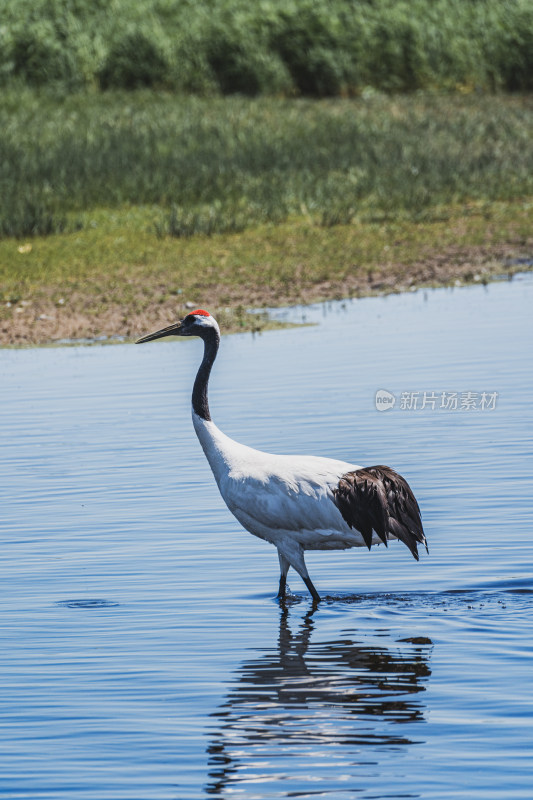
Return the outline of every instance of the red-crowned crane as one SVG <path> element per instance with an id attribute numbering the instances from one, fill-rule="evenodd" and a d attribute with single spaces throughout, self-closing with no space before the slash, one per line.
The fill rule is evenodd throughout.
<path id="1" fill-rule="evenodd" d="M 404 478 L 387 466 L 362 467 L 339 460 L 309 456 L 276 455 L 256 450 L 233 440 L 220 431 L 211 418 L 208 402 L 208 380 L 220 343 L 220 331 L 216 320 L 206 311 L 199 309 L 188 314 L 183 320 L 139 339 L 137 344 L 169 336 L 198 336 L 204 341 L 204 355 L 194 383 L 192 395 L 192 417 L 195 430 L 225 502 L 238 521 L 252 534 L 277 546 L 280 566 L 279 599 L 285 598 L 287 572 L 291 565 L 304 581 L 315 603 L 321 599 L 309 576 L 304 559 L 305 550 L 344 549 L 383 542 L 387 546 L 387 539 L 400 539 L 418 561 L 417 543 L 427 545 L 422 525 L 418 503 Z"/>

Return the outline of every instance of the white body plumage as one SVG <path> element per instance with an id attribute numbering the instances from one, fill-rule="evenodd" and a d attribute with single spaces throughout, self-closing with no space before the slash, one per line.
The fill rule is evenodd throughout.
<path id="1" fill-rule="evenodd" d="M 366 545 L 362 535 L 345 522 L 334 500 L 333 492 L 343 475 L 361 468 L 348 462 L 313 456 L 276 455 L 257 450 L 234 441 L 217 428 L 213 422 L 204 420 L 193 411 L 192 415 L 194 427 L 225 503 L 244 528 L 254 535 L 275 545 L 279 551 L 300 574 L 307 573 L 303 559 L 303 550 L 343 549 Z M 379 543 L 379 538 L 374 534 L 373 543 Z"/>

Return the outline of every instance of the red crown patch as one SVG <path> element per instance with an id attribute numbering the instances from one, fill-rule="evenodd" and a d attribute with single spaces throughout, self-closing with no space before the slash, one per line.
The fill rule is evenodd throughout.
<path id="1" fill-rule="evenodd" d="M 201 309 L 196 309 L 198 310 L 191 311 L 188 315 L 188 316 L 195 315 L 206 316 L 210 316 L 209 312 L 206 311 Z"/>

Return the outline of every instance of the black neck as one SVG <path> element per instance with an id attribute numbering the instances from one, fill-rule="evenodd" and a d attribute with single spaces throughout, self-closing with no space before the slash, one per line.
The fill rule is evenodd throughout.
<path id="1" fill-rule="evenodd" d="M 204 343 L 204 355 L 194 383 L 192 397 L 192 403 L 193 411 L 204 420 L 211 420 L 208 402 L 208 382 L 212 366 L 216 357 L 220 341 L 219 332 L 212 328 L 205 330 L 202 336 Z"/>

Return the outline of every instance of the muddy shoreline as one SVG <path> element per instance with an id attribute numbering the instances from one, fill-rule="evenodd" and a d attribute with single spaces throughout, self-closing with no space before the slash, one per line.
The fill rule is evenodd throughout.
<path id="1" fill-rule="evenodd" d="M 264 330 L 272 326 L 265 315 L 249 315 L 245 309 L 310 303 L 327 300 L 360 297 L 406 291 L 421 287 L 456 286 L 502 279 L 533 268 L 531 249 L 507 244 L 484 246 L 450 247 L 410 265 L 389 263 L 370 269 L 354 268 L 342 277 L 313 283 L 300 282 L 295 275 L 294 284 L 283 287 L 283 292 L 261 283 L 259 275 L 257 282 L 244 285 L 207 285 L 198 289 L 188 297 L 171 297 L 161 303 L 149 300 L 165 287 L 152 286 L 148 292 L 146 285 L 130 286 L 129 299 L 122 302 L 111 297 L 105 304 L 95 304 L 93 295 L 79 287 L 71 293 L 57 299 L 57 286 L 17 303 L 6 303 L 0 323 L 0 346 L 28 346 L 58 344 L 76 341 L 87 342 L 123 341 L 134 339 L 146 332 L 168 324 L 185 314 L 190 307 L 203 306 L 219 316 L 224 332 Z"/>

